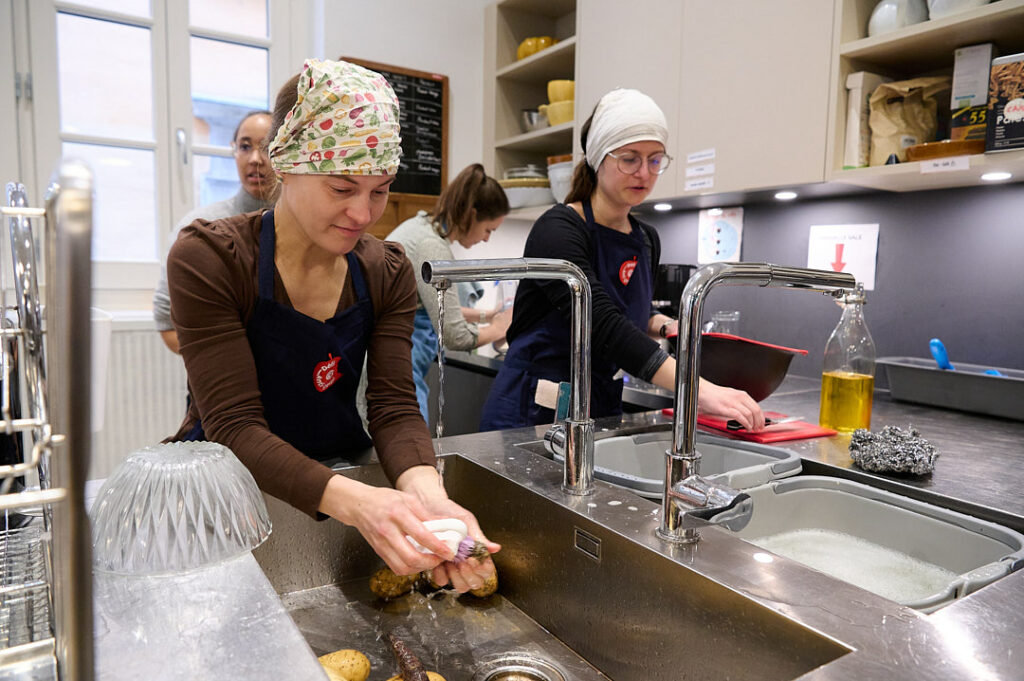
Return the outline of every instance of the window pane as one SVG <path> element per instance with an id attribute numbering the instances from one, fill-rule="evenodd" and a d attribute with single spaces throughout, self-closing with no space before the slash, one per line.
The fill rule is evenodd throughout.
<path id="1" fill-rule="evenodd" d="M 245 114 L 252 109 L 268 109 L 268 50 L 261 48 L 247 47 L 221 41 L 191 37 L 191 80 L 194 122 L 194 142 L 229 147 L 235 127 Z"/>
<path id="2" fill-rule="evenodd" d="M 154 140 L 153 97 L 150 29 L 62 13 L 58 13 L 57 34 L 61 131 L 66 132 L 136 140 Z"/>
<path id="3" fill-rule="evenodd" d="M 194 188 L 195 206 L 203 206 L 232 197 L 237 193 L 240 183 L 234 157 L 228 157 L 194 154 Z"/>
<path id="4" fill-rule="evenodd" d="M 95 176 L 95 200 L 93 230 L 93 260 L 135 262 L 155 260 L 157 251 L 156 202 L 154 151 L 66 142 L 63 146 L 63 155 L 81 159 L 88 163 Z"/>
<path id="5" fill-rule="evenodd" d="M 151 14 L 150 0 L 74 0 L 73 4 L 80 6 L 112 11 L 129 15 L 150 18 Z"/>
<path id="6" fill-rule="evenodd" d="M 267 0 L 189 0 L 189 22 L 192 27 L 210 29 L 223 32 L 259 37 L 268 37 Z"/>

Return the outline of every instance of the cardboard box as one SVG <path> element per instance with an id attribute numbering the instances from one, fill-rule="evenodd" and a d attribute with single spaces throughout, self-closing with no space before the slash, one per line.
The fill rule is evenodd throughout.
<path id="1" fill-rule="evenodd" d="M 1024 148 L 1024 52 L 996 59 L 992 61 L 987 109 L 987 124 L 986 151 L 1000 151 Z"/>
<path id="2" fill-rule="evenodd" d="M 877 86 L 893 79 L 872 73 L 862 71 L 849 74 L 846 81 L 846 87 L 848 91 L 846 137 L 844 154 L 843 169 L 852 169 L 868 166 L 871 136 L 869 124 L 869 98 Z"/>
<path id="3" fill-rule="evenodd" d="M 959 48 L 954 51 L 954 65 L 951 96 L 951 109 L 950 140 L 979 140 L 985 138 L 990 65 L 996 52 L 992 42 Z"/>

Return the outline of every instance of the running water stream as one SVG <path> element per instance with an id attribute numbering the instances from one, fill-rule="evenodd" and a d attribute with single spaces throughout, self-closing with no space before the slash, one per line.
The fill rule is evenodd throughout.
<path id="1" fill-rule="evenodd" d="M 438 464 L 440 467 L 441 441 L 443 434 L 444 389 L 445 385 L 444 376 L 444 346 L 443 337 L 445 302 L 445 288 L 437 288 L 438 308 L 437 350 L 438 374 L 438 409 L 436 425 L 436 434 L 435 447 L 438 458 Z"/>

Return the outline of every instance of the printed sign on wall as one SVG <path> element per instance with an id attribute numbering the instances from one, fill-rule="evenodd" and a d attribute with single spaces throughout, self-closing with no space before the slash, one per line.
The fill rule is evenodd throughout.
<path id="1" fill-rule="evenodd" d="M 699 214 L 698 231 L 698 264 L 706 264 L 716 262 L 732 262 L 739 261 L 741 256 L 743 217 L 743 207 L 720 208 L 701 210 Z"/>
<path id="2" fill-rule="evenodd" d="M 812 225 L 810 229 L 807 267 L 811 268 L 848 273 L 853 275 L 859 283 L 863 283 L 866 290 L 873 290 L 874 286 L 879 224 L 854 224 L 852 225 Z"/>

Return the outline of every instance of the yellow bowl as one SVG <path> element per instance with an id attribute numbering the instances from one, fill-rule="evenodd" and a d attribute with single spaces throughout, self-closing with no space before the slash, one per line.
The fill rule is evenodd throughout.
<path id="1" fill-rule="evenodd" d="M 548 98 L 550 103 L 555 103 L 565 101 L 569 101 L 574 99 L 574 80 L 550 80 L 547 85 Z"/>
<path id="2" fill-rule="evenodd" d="M 571 99 L 567 101 L 560 101 L 538 107 L 539 112 L 547 117 L 550 126 L 556 126 L 573 120 L 574 114 L 574 100 Z"/>

